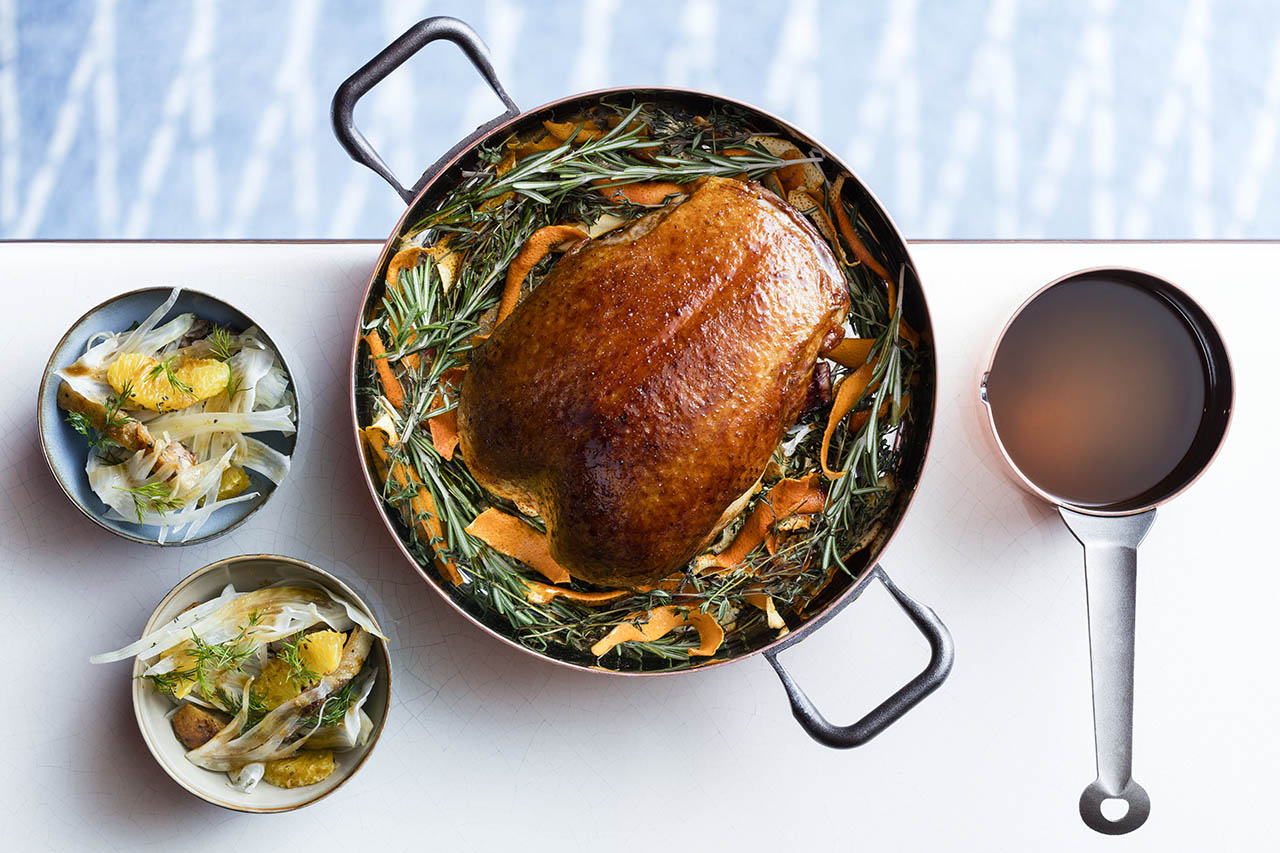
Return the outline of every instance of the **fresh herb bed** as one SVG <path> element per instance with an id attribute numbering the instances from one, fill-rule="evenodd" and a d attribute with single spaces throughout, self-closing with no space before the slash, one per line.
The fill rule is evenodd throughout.
<path id="1" fill-rule="evenodd" d="M 912 425 L 911 387 L 919 382 L 928 351 L 905 344 L 897 333 L 903 299 L 890 317 L 886 285 L 831 232 L 825 233 L 847 282 L 852 307 L 848 322 L 853 336 L 872 339 L 872 379 L 854 411 L 879 413 L 853 431 L 842 422 L 831 440 L 828 464 L 848 475 L 823 481 L 827 503 L 810 528 L 792 533 L 773 556 L 759 546 L 742 565 L 719 575 L 698 575 L 689 564 L 679 596 L 659 588 L 593 608 L 557 597 L 544 605 L 530 601 L 524 579 L 541 580 L 536 574 L 463 530 L 490 505 L 518 514 L 511 503 L 488 494 L 471 476 L 460 455 L 447 461 L 436 449 L 424 422 L 457 405 L 455 388 L 443 379 L 446 370 L 465 366 L 475 337 L 492 322 L 507 268 L 530 236 L 544 226 L 568 222 L 592 224 L 606 214 L 630 221 L 654 209 L 603 195 L 592 182 L 604 179 L 612 185 L 659 181 L 687 184 L 705 176 L 741 176 L 760 181 L 788 162 L 749 140 L 764 136 L 730 108 L 718 108 L 701 116 L 649 101 L 621 106 L 603 104 L 572 120 L 607 131 L 593 139 L 582 132 L 548 150 L 532 152 L 499 170 L 511 145 L 532 145 L 526 137 L 479 150 L 478 162 L 407 231 L 400 247 L 441 245 L 460 258 L 445 289 L 438 256 L 424 255 L 420 264 L 404 270 L 365 320 L 364 331 L 377 330 L 386 344 L 387 358 L 398 365 L 405 398 L 402 412 L 387 404 L 371 357 L 362 358 L 358 388 L 363 426 L 389 416 L 399 437 L 390 461 L 411 467 L 429 492 L 439 515 L 442 535 L 426 542 L 414 535 L 415 516 L 408 506 L 417 490 L 386 477 L 382 497 L 407 522 L 399 532 L 417 561 L 438 570 L 437 558 L 454 560 L 465 581 L 452 594 L 483 620 L 525 646 L 563 660 L 621 670 L 686 668 L 699 636 L 688 627 L 651 642 L 626 642 L 597 660 L 588 649 L 612 627 L 656 607 L 673 604 L 712 613 L 728 634 L 717 657 L 760 646 L 778 632 L 765 624 L 765 612 L 745 601 L 750 592 L 770 595 L 791 628 L 803 621 L 805 609 L 838 572 L 856 578 L 895 498 L 904 434 Z M 819 449 L 830 406 L 804 414 L 783 443 L 794 448 L 789 456 L 776 449 L 766 481 L 819 471 Z M 872 229 L 854 206 L 832 198 L 829 180 L 814 197 L 830 223 L 840 203 L 868 252 L 895 270 Z M 897 268 L 899 292 L 916 285 L 911 269 Z M 534 287 L 555 261 L 543 260 L 525 283 Z M 849 371 L 832 363 L 832 387 Z M 766 488 L 725 533 L 731 536 Z M 570 587 L 584 592 L 601 589 L 575 580 Z M 417 353 L 418 369 L 404 367 L 406 356 Z"/>

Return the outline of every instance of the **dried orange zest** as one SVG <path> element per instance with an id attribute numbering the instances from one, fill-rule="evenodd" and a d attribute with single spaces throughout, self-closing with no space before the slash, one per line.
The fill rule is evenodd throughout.
<path id="1" fill-rule="evenodd" d="M 784 479 L 775 484 L 766 496 L 758 502 L 729 546 L 719 553 L 699 556 L 695 563 L 696 570 L 714 573 L 731 569 L 741 564 L 754 549 L 763 543 L 775 523 L 794 514 L 813 514 L 821 511 L 826 503 L 815 472 L 802 479 Z"/>
<path id="2" fill-rule="evenodd" d="M 368 346 L 383 387 L 384 394 L 390 403 L 398 410 L 403 409 L 405 401 L 404 391 L 390 364 L 379 333 L 376 329 L 370 331 L 363 337 Z"/>
<path id="3" fill-rule="evenodd" d="M 546 604 L 557 598 L 561 598 L 590 606 L 611 602 L 631 594 L 626 590 L 615 590 L 599 592 L 583 592 L 564 587 L 550 585 L 539 582 L 521 579 L 527 588 L 526 597 L 529 602 L 536 604 Z"/>
<path id="4" fill-rule="evenodd" d="M 786 623 L 777 611 L 775 603 L 771 596 L 764 593 L 751 593 L 746 596 L 746 601 L 753 606 L 765 612 L 767 625 L 773 629 L 786 628 Z"/>
<path id="5" fill-rule="evenodd" d="M 558 148 L 564 142 L 553 135 L 546 135 L 535 141 L 514 142 L 508 144 L 507 151 L 512 158 L 519 160 L 529 156 Z"/>
<path id="6" fill-rule="evenodd" d="M 689 654 L 693 656 L 712 657 L 724 641 L 725 634 L 724 630 L 711 614 L 698 609 L 687 614 L 686 621 L 698 631 L 700 642 L 699 648 L 691 649 Z"/>
<path id="7" fill-rule="evenodd" d="M 846 176 L 840 175 L 833 184 L 831 194 L 837 222 L 840 232 L 857 260 L 865 265 L 886 282 L 888 298 L 888 312 L 891 317 L 896 309 L 896 285 L 886 269 L 874 258 L 858 236 L 845 210 L 841 193 Z M 919 346 L 919 335 L 904 319 L 899 326 L 899 334 L 913 346 Z"/>
<path id="8" fill-rule="evenodd" d="M 823 473 L 829 478 L 834 480 L 844 476 L 846 472 L 830 470 L 827 459 L 830 441 L 838 424 L 853 408 L 861 398 L 871 379 L 873 371 L 873 364 L 865 364 L 845 376 L 838 387 L 830 410 L 828 422 L 824 432 L 820 451 L 819 460 Z"/>
<path id="9" fill-rule="evenodd" d="M 462 585 L 463 579 L 455 563 L 444 554 L 445 545 L 440 517 L 430 493 L 413 468 L 400 461 L 390 465 L 386 435 L 379 429 L 371 427 L 361 431 L 373 459 L 375 468 L 381 476 L 390 477 L 398 487 L 404 489 L 416 485 L 416 493 L 410 502 L 411 523 L 418 538 L 431 546 L 436 555 L 442 574 L 456 586 Z"/>
<path id="10" fill-rule="evenodd" d="M 459 441 L 456 407 L 428 418 L 428 425 L 436 451 L 446 460 L 451 460 Z M 441 383 L 449 388 L 455 400 L 466 368 L 450 368 L 442 374 Z M 434 409 L 444 404 L 445 400 L 441 392 L 437 391 L 432 400 L 430 409 Z"/>
<path id="11" fill-rule="evenodd" d="M 592 183 L 608 198 L 616 200 L 620 197 L 634 204 L 649 206 L 661 205 L 672 194 L 682 194 L 688 191 L 688 187 L 672 182 L 655 182 L 624 184 L 612 184 L 606 179 L 598 179 Z"/>
<path id="12" fill-rule="evenodd" d="M 834 249 L 840 256 L 841 262 L 850 263 L 839 240 L 835 229 L 820 200 L 820 193 L 807 191 L 803 189 L 794 189 L 787 192 L 785 197 L 791 206 L 812 219 L 814 225 L 823 237 Z"/>
<path id="13" fill-rule="evenodd" d="M 723 642 L 724 630 L 710 614 L 699 611 L 686 612 L 672 604 L 649 610 L 638 628 L 632 621 L 624 622 L 614 627 L 607 635 L 592 646 L 591 651 L 597 657 L 601 657 L 622 643 L 636 641 L 651 642 L 665 636 L 673 630 L 687 624 L 693 626 L 699 633 L 700 645 L 689 652 L 690 656 L 712 656 Z"/>
<path id="14" fill-rule="evenodd" d="M 833 185 L 831 191 L 837 223 L 841 233 L 856 259 L 864 264 L 892 288 L 893 284 L 887 270 L 874 258 L 858 236 L 844 208 L 842 194 L 842 189 L 845 179 L 845 175 L 839 175 Z M 890 314 L 894 310 L 891 297 Z"/>
<path id="15" fill-rule="evenodd" d="M 554 122 L 544 120 L 542 123 L 547 132 L 560 143 L 566 142 L 572 137 L 575 142 L 585 142 L 597 139 L 603 135 L 604 131 L 594 126 L 589 122 Z"/>
<path id="16" fill-rule="evenodd" d="M 466 528 L 466 532 L 476 537 L 498 552 L 529 565 L 554 584 L 570 582 L 570 574 L 552 558 L 547 537 L 520 519 L 496 509 L 490 508 L 484 511 Z"/>
<path id="17" fill-rule="evenodd" d="M 567 241 L 578 242 L 588 239 L 587 235 L 578 228 L 571 226 L 553 225 L 539 229 L 528 240 L 508 269 L 504 288 L 496 320 L 498 324 L 502 323 L 514 310 L 519 299 L 521 287 L 529 273 L 554 247 Z"/>
<path id="18" fill-rule="evenodd" d="M 781 167 L 776 170 L 779 180 L 783 187 L 788 192 L 805 187 L 805 171 L 802 164 Z M 780 156 L 785 160 L 794 160 L 803 159 L 804 155 L 799 149 L 792 146 L 790 150 L 784 151 Z"/>
<path id="19" fill-rule="evenodd" d="M 851 370 L 856 370 L 866 363 L 875 343 L 873 339 L 845 338 L 828 351 L 821 355 Z"/>
<path id="20" fill-rule="evenodd" d="M 400 276 L 404 269 L 415 266 L 424 254 L 431 254 L 430 250 L 419 247 L 409 247 L 397 252 L 391 259 L 388 264 L 386 276 L 386 282 L 389 287 L 398 289 L 400 282 Z"/>
<path id="21" fill-rule="evenodd" d="M 406 269 L 417 265 L 424 254 L 434 254 L 433 250 L 420 247 L 408 247 L 397 252 L 388 263 L 385 279 L 387 288 L 399 292 L 401 274 Z M 419 357 L 417 353 L 410 353 L 404 357 L 405 364 L 416 370 L 419 365 Z M 388 317 L 390 333 L 394 336 L 399 334 L 398 325 L 393 317 Z"/>
<path id="22" fill-rule="evenodd" d="M 855 412 L 849 421 L 849 431 L 855 433 L 870 420 L 870 410 Z M 883 417 L 892 409 L 892 400 L 886 399 L 881 405 L 877 417 Z M 905 393 L 902 398 L 901 405 L 904 410 L 910 404 L 910 393 Z"/>

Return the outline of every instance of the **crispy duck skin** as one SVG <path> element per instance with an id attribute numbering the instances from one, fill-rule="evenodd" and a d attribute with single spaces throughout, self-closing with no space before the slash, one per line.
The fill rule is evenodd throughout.
<path id="1" fill-rule="evenodd" d="M 800 214 L 757 184 L 708 177 L 686 197 L 564 255 L 543 281 L 475 352 L 461 388 L 458 418 L 462 454 L 473 475 L 484 487 L 545 519 L 552 556 L 576 578 L 605 585 L 638 586 L 656 582 L 683 565 L 708 543 L 727 509 L 756 483 L 776 445 L 802 409 L 818 354 L 839 340 L 849 307 L 847 289 L 829 247 Z"/>

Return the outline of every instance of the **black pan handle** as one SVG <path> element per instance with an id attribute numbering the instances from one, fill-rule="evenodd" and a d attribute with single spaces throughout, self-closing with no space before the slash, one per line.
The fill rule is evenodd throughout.
<path id="1" fill-rule="evenodd" d="M 503 87 L 492 65 L 488 48 L 472 28 L 458 19 L 445 16 L 436 16 L 418 22 L 343 82 L 338 88 L 332 101 L 331 114 L 334 132 L 340 144 L 355 161 L 369 168 L 389 183 L 406 202 L 412 202 L 421 187 L 437 168 L 502 122 L 519 115 L 520 111 Z M 377 84 L 426 45 L 444 39 L 458 46 L 506 107 L 505 113 L 484 125 L 453 148 L 422 176 L 412 188 L 406 189 L 393 174 L 385 162 L 355 125 L 353 115 L 355 104 Z"/>
<path id="2" fill-rule="evenodd" d="M 932 609 L 914 599 L 897 587 L 879 565 L 871 569 L 929 642 L 932 653 L 927 667 L 910 682 L 855 723 L 848 726 L 835 726 L 823 716 L 778 660 L 777 656 L 789 643 L 764 654 L 777 673 L 787 693 L 796 720 L 813 739 L 828 747 L 845 749 L 863 745 L 887 728 L 940 686 L 948 676 L 954 663 L 954 646 L 950 632 Z"/>

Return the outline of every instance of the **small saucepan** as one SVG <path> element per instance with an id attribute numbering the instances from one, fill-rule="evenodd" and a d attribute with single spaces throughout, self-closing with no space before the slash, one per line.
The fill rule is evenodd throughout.
<path id="1" fill-rule="evenodd" d="M 1105 834 L 1123 834 L 1140 827 L 1150 813 L 1150 797 L 1132 777 L 1132 724 L 1137 548 L 1154 521 L 1157 507 L 1185 490 L 1211 463 L 1227 432 L 1234 396 L 1228 352 L 1213 322 L 1195 301 L 1167 281 L 1137 270 L 1101 268 L 1075 272 L 1045 286 L 1022 305 L 1003 330 L 979 386 L 994 438 L 1017 483 L 1055 506 L 1084 551 L 1092 673 L 1097 779 L 1085 788 L 1078 805 L 1088 827 Z M 1113 805 L 1124 813 L 1110 818 L 1108 800 L 1124 801 Z"/>

